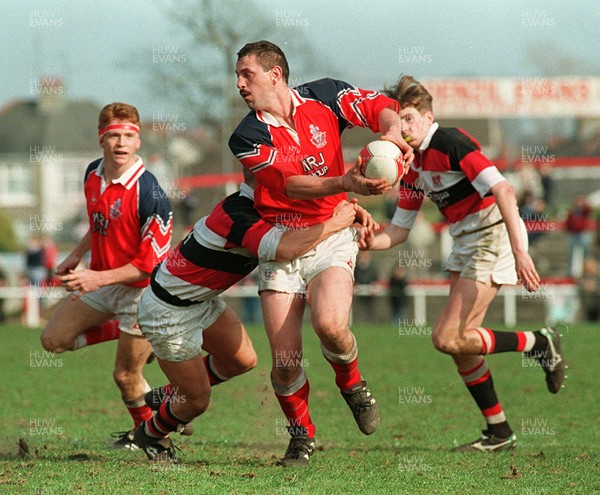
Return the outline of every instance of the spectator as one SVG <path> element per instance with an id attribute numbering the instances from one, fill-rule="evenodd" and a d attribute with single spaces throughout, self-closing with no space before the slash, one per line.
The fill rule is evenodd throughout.
<path id="1" fill-rule="evenodd" d="M 595 257 L 590 256 L 585 259 L 582 277 L 578 281 L 579 293 L 584 317 L 586 321 L 600 321 L 600 271 L 597 261 Z"/>
<path id="2" fill-rule="evenodd" d="M 26 252 L 26 274 L 30 285 L 34 285 L 38 286 L 45 280 L 46 270 L 43 261 L 43 250 L 41 241 L 38 236 L 33 236 L 28 240 Z"/>
<path id="3" fill-rule="evenodd" d="M 528 238 L 529 246 L 533 246 L 543 235 L 546 230 L 544 226 L 546 219 L 544 213 L 546 205 L 543 199 L 539 198 L 535 198 L 531 191 L 526 191 L 524 195 L 522 203 L 519 207 L 519 213 L 525 224 L 526 225 Z"/>
<path id="4" fill-rule="evenodd" d="M 408 284 L 406 273 L 406 269 L 402 266 L 396 265 L 392 271 L 389 281 L 389 297 L 391 309 L 391 323 L 397 326 L 404 317 L 404 313 L 407 297 L 406 288 Z"/>
<path id="5" fill-rule="evenodd" d="M 536 198 L 541 198 L 544 196 L 544 192 L 541 175 L 532 163 L 524 160 L 518 167 L 516 173 L 513 177 L 516 182 L 513 184 L 519 205 L 522 204 L 524 197 L 528 191 Z"/>
<path id="6" fill-rule="evenodd" d="M 577 278 L 581 276 L 583 268 L 583 261 L 589 254 L 592 241 L 591 231 L 589 229 L 591 217 L 592 209 L 584 195 L 577 195 L 569 212 L 566 221 L 566 229 L 569 234 L 568 259 L 567 262 L 568 276 Z"/>
<path id="7" fill-rule="evenodd" d="M 554 179 L 552 175 L 552 167 L 549 163 L 545 163 L 540 166 L 539 171 L 541 177 L 541 181 L 543 189 L 543 196 L 542 198 L 546 205 L 546 206 L 551 208 L 553 207 L 554 193 Z"/>
<path id="8" fill-rule="evenodd" d="M 54 276 L 54 271 L 56 267 L 57 263 L 58 254 L 58 250 L 54 241 L 50 236 L 44 236 L 42 240 L 42 261 L 46 272 L 45 277 L 45 283 L 48 285 L 53 285 L 52 280 Z M 57 282 L 60 284 L 60 281 Z"/>
<path id="9" fill-rule="evenodd" d="M 363 291 L 358 291 L 355 300 L 355 312 L 362 317 L 361 320 L 372 320 L 374 314 L 374 297 L 372 294 L 372 285 L 379 280 L 378 272 L 372 261 L 371 253 L 367 251 L 360 251 L 357 256 L 355 269 L 354 271 L 355 285 L 360 285 L 365 286 Z"/>

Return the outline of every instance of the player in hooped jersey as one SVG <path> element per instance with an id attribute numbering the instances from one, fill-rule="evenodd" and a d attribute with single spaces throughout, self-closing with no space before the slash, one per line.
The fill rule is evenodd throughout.
<path id="1" fill-rule="evenodd" d="M 99 144 L 103 151 L 103 157 L 91 163 L 86 170 L 84 186 L 90 228 L 78 245 L 57 268 L 56 272 L 70 295 L 62 301 L 48 322 L 41 336 L 42 345 L 47 351 L 59 353 L 81 347 L 80 340 L 103 329 L 98 327 L 115 319 L 119 321 L 118 343 L 114 376 L 124 402 L 136 426 L 152 416 L 152 410 L 144 403 L 144 395 L 150 388 L 142 375 L 142 369 L 151 353 L 151 346 L 142 335 L 136 321 L 137 305 L 154 266 L 167 256 L 170 246 L 172 226 L 172 212 L 165 194 L 152 174 L 146 170 L 142 161 L 136 154 L 141 145 L 139 115 L 136 107 L 123 103 L 112 103 L 103 108 L 99 116 Z M 122 433 L 114 446 L 137 450 L 131 430 Z M 89 269 L 76 269 L 84 254 L 91 249 L 91 261 Z M 103 334 L 96 342 L 112 338 Z"/>
<path id="2" fill-rule="evenodd" d="M 341 81 L 324 79 L 292 88 L 287 85 L 289 70 L 285 56 L 279 47 L 267 41 L 246 44 L 238 53 L 236 68 L 238 90 L 251 111 L 236 128 L 229 142 L 230 148 L 245 168 L 253 172 L 258 180 L 255 196 L 257 209 L 265 220 L 294 229 L 303 229 L 329 217 L 334 208 L 351 191 L 363 195 L 384 193 L 390 187 L 385 180 L 369 180 L 361 176 L 357 165 L 346 174 L 339 135 L 344 129 L 355 126 L 367 127 L 401 147 L 410 163 L 413 151 L 401 138 L 398 102 L 375 92 L 361 89 Z M 320 340 L 323 354 L 335 372 L 337 386 L 348 404 L 361 431 L 369 435 L 376 430 L 380 419 L 377 405 L 358 369 L 356 340 L 349 328 L 349 315 L 352 299 L 353 271 L 357 251 L 356 232 L 350 227 L 329 238 L 308 255 L 288 263 L 260 261 L 259 286 L 266 330 L 271 345 L 272 359 L 271 381 L 278 401 L 289 423 L 290 443 L 280 465 L 305 465 L 314 451 L 315 428 L 308 410 L 309 383 L 302 365 L 302 320 L 306 302 L 310 305 L 312 325 Z"/>
<path id="3" fill-rule="evenodd" d="M 357 205 L 344 201 L 337 206 L 332 217 L 303 231 L 289 230 L 274 226 L 261 218 L 254 206 L 254 176 L 245 170 L 245 183 L 241 184 L 240 191 L 229 196 L 219 203 L 210 214 L 197 222 L 192 231 L 156 269 L 139 305 L 138 320 L 143 333 L 151 343 L 160 365 L 170 381 L 169 385 L 154 390 L 147 395 L 147 401 L 157 412 L 155 416 L 138 427 L 134 436 L 151 461 L 175 461 L 175 452 L 168 434 L 181 429 L 208 408 L 212 386 L 252 369 L 256 362 L 256 355 L 242 323 L 219 295 L 228 288 L 241 280 L 258 265 L 258 257 L 265 259 L 292 260 L 305 253 L 332 234 L 350 226 L 357 217 L 368 225 L 372 220 L 369 214 Z M 200 355 L 202 348 L 209 353 L 204 358 Z"/>
<path id="4" fill-rule="evenodd" d="M 402 76 L 395 87 L 386 92 L 401 103 L 402 135 L 416 151 L 414 163 L 400 183 L 398 206 L 389 226 L 372 238 L 367 237 L 365 245 L 372 249 L 386 249 L 406 241 L 425 195 L 433 201 L 450 224 L 449 232 L 453 238 L 453 248 L 446 265 L 451 277 L 449 300 L 433 331 L 432 337 L 435 347 L 441 352 L 451 355 L 463 380 L 485 419 L 486 427 L 479 439 L 456 448 L 460 450 L 492 451 L 513 448 L 516 444 L 516 437 L 508 423 L 493 386 L 492 377 L 483 355 L 502 352 L 523 352 L 538 359 L 545 372 L 548 389 L 553 393 L 559 392 L 564 378 L 565 366 L 560 353 L 560 336 L 554 329 L 546 328 L 533 332 L 501 332 L 482 326 L 487 309 L 502 285 L 515 285 L 519 279 L 527 290 L 534 291 L 539 288 L 540 280 L 532 260 L 527 251 L 527 238 L 524 226 L 518 214 L 513 188 L 490 161 L 482 153 L 478 142 L 463 130 L 440 127 L 434 120 L 431 94 L 411 76 Z"/>

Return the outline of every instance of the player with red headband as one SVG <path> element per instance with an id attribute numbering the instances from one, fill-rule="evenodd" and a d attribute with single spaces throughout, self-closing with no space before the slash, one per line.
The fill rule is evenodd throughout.
<path id="1" fill-rule="evenodd" d="M 142 159 L 135 154 L 141 146 L 139 114 L 136 108 L 124 103 L 112 103 L 103 108 L 99 115 L 98 138 L 104 157 L 91 162 L 85 173 L 84 187 L 90 228 L 82 240 L 57 268 L 56 272 L 70 295 L 61 302 L 46 325 L 41 336 L 42 346 L 48 351 L 58 353 L 78 348 L 99 326 L 115 319 L 119 321 L 119 339 L 113 376 L 135 427 L 152 416 L 152 412 L 144 402 L 144 395 L 150 388 L 142 375 L 142 369 L 151 353 L 151 346 L 142 335 L 137 322 L 137 305 L 155 265 L 167 256 L 170 246 L 172 226 L 172 211 L 165 194 L 152 174 L 145 169 Z M 137 450 L 132 430 L 123 433 L 114 446 Z M 76 269 L 87 251 L 91 251 L 90 268 Z M 94 339 L 97 341 L 110 338 L 106 336 Z"/>

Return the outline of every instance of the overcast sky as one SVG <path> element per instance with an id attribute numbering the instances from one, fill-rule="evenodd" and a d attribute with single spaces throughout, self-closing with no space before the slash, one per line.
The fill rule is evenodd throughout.
<path id="1" fill-rule="evenodd" d="M 411 2 L 400 0 L 296 0 L 253 0 L 253 5 L 276 29 L 276 40 L 284 48 L 301 40 L 311 44 L 313 51 L 329 72 L 322 74 L 342 78 L 355 84 L 378 89 L 394 81 L 400 73 L 410 73 L 420 78 L 462 76 L 544 76 L 566 58 L 573 62 L 571 75 L 600 75 L 600 4 L 599 0 L 553 1 L 519 0 L 446 0 Z M 190 55 L 191 46 L 183 32 L 166 18 L 163 0 L 105 0 L 101 2 L 77 0 L 0 0 L 2 42 L 0 46 L 0 109 L 12 100 L 32 98 L 36 81 L 42 77 L 62 77 L 68 97 L 94 100 L 100 104 L 120 100 L 138 105 L 143 115 L 153 111 L 152 100 L 145 80 L 152 67 L 152 52 L 159 47 L 180 47 L 179 55 Z M 219 0 L 239 6 L 240 15 L 247 15 L 248 1 Z M 539 47 L 535 57 L 528 56 L 528 47 Z M 226 83 L 235 84 L 233 76 Z"/>

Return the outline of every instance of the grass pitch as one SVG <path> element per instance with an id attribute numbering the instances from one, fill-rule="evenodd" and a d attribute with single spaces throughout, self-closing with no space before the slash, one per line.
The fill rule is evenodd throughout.
<path id="1" fill-rule="evenodd" d="M 332 371 L 322 357 L 313 331 L 306 328 L 304 362 L 311 384 L 311 412 L 317 428 L 317 450 L 306 469 L 285 469 L 274 465 L 288 445 L 285 422 L 270 388 L 268 343 L 261 327 L 249 328 L 259 357 L 259 366 L 246 375 L 214 388 L 210 410 L 194 422 L 196 433 L 191 437 L 172 437 L 181 450 L 181 464 L 173 466 L 149 465 L 143 452 L 121 452 L 110 449 L 110 433 L 132 427 L 112 378 L 115 342 L 59 355 L 44 352 L 39 343 L 39 331 L 16 326 L 1 326 L 0 435 L 0 494 L 279 494 L 421 494 L 500 495 L 504 494 L 559 495 L 600 493 L 599 446 L 600 442 L 598 326 L 582 324 L 563 328 L 563 352 L 570 367 L 566 388 L 554 397 L 546 390 L 543 373 L 537 364 L 515 353 L 490 356 L 489 361 L 502 405 L 519 440 L 515 451 L 490 454 L 450 453 L 451 446 L 475 439 L 483 425 L 480 414 L 454 369 L 450 358 L 435 351 L 429 339 L 430 328 L 414 329 L 359 325 L 353 327 L 359 343 L 360 367 L 381 407 L 382 423 L 377 433 L 367 438 L 360 433 L 334 384 Z M 146 368 L 145 376 L 154 387 L 166 381 L 155 362 Z"/>

